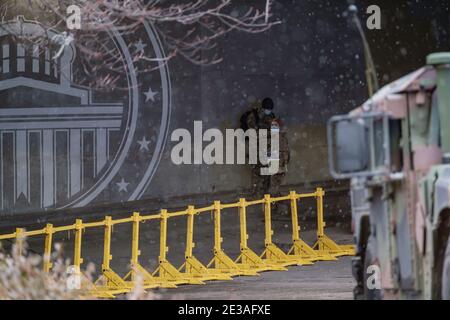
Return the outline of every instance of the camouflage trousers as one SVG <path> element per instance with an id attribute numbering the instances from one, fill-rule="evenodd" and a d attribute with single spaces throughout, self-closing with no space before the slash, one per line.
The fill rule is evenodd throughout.
<path id="1" fill-rule="evenodd" d="M 285 173 L 280 173 L 273 175 L 261 175 L 261 166 L 252 166 L 252 192 L 256 197 L 260 198 L 264 196 L 264 194 L 270 194 L 275 197 L 277 197 L 281 195 L 280 191 L 280 187 L 285 177 Z"/>

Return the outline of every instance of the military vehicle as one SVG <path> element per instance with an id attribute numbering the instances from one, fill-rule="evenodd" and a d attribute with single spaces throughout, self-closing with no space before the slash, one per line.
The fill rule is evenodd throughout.
<path id="1" fill-rule="evenodd" d="M 360 107 L 346 115 L 333 117 L 328 123 L 329 163 L 332 176 L 336 179 L 351 179 L 352 228 L 356 245 L 356 255 L 352 263 L 353 274 L 356 280 L 355 298 L 376 299 L 450 299 L 450 77 L 450 53 L 433 53 L 428 56 L 426 66 L 382 88 Z"/>

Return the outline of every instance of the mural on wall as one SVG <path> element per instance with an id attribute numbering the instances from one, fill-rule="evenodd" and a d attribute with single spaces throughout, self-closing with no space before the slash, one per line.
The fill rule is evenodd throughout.
<path id="1" fill-rule="evenodd" d="M 45 27 L 38 22 L 20 18 L 4 24 L 0 30 L 0 209 L 3 213 L 53 208 L 78 207 L 104 200 L 112 202 L 135 200 L 140 198 L 151 181 L 160 160 L 167 136 L 170 116 L 170 81 L 161 43 L 150 25 L 146 24 L 140 34 L 122 35 L 112 29 L 109 35 L 112 45 L 121 59 L 123 88 L 116 88 L 103 93 L 78 83 L 75 75 L 83 72 L 77 69 L 76 51 L 72 45 L 65 46 L 63 51 L 58 53 L 61 48 L 54 43 L 43 48 L 19 39 L 42 37 L 57 39 L 59 32 Z M 141 54 L 153 57 L 154 72 L 138 72 L 147 62 L 133 57 Z"/>
<path id="2" fill-rule="evenodd" d="M 251 188 L 251 168 L 245 166 L 175 165 L 170 159 L 170 152 L 177 142 L 166 141 L 169 119 L 171 129 L 184 128 L 192 130 L 194 121 L 202 120 L 204 128 L 233 129 L 238 128 L 240 117 L 255 100 L 268 96 L 275 100 L 275 113 L 284 121 L 292 156 L 285 184 L 291 186 L 329 182 L 325 123 L 333 115 L 349 112 L 367 99 L 364 71 L 363 47 L 356 29 L 341 13 L 349 6 L 346 0 L 338 0 L 328 7 L 317 1 L 286 1 L 274 1 L 272 18 L 283 22 L 261 34 L 234 33 L 216 40 L 214 50 L 224 62 L 209 66 L 196 65 L 181 57 L 170 60 L 171 81 L 165 63 L 157 58 L 165 56 L 159 41 L 150 25 L 134 33 L 119 31 L 120 37 L 111 29 L 110 42 L 122 57 L 121 87 L 103 93 L 83 79 L 80 62 L 87 57 L 68 46 L 55 65 L 53 58 L 58 48 L 40 48 L 36 57 L 34 50 L 14 41 L 5 29 L 18 29 L 37 34 L 49 31 L 50 37 L 57 36 L 57 32 L 45 28 L 43 21 L 1 22 L 0 31 L 0 215 L 49 208 L 62 208 L 101 203 L 105 204 L 137 199 L 148 199 L 168 202 L 171 198 L 238 192 Z M 424 41 L 417 43 L 409 41 L 410 28 L 393 31 L 389 28 L 368 32 L 381 81 L 385 83 L 423 65 L 423 58 L 431 51 L 446 50 L 448 15 L 435 13 L 436 7 L 410 4 L 412 16 L 398 16 L 399 5 L 386 1 L 381 5 L 388 25 L 411 25 Z M 176 37 L 184 34 L 170 23 L 167 27 Z M 170 49 L 163 34 L 161 38 L 170 57 Z M 368 7 L 371 3 L 362 0 L 360 8 Z M 439 27 L 428 37 L 433 24 Z M 141 54 L 153 60 L 136 59 Z M 157 70 L 147 72 L 146 64 Z M 235 0 L 237 4 L 248 2 Z"/>

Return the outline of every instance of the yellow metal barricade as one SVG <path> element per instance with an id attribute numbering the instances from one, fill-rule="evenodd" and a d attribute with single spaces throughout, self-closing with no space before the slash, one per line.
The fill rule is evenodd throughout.
<path id="1" fill-rule="evenodd" d="M 166 283 L 171 283 L 176 285 L 181 284 L 204 284 L 204 282 L 191 276 L 182 273 L 174 266 L 167 260 L 167 253 L 169 249 L 167 245 L 167 221 L 169 217 L 167 210 L 163 209 L 160 215 L 160 245 L 159 266 L 152 275 L 157 276 Z M 187 211 L 184 211 L 171 214 L 172 217 L 181 216 L 185 215 Z"/>
<path id="2" fill-rule="evenodd" d="M 193 206 L 189 206 L 187 212 L 187 238 L 186 240 L 185 263 L 181 266 L 180 271 L 184 270 L 185 273 L 191 277 L 199 279 L 203 281 L 210 280 L 231 280 L 232 278 L 227 274 L 215 269 L 208 269 L 208 267 L 203 265 L 193 254 L 193 248 L 195 247 L 194 238 L 194 219 L 196 214 L 197 214 Z M 205 210 L 207 211 L 213 208 L 206 208 L 201 211 Z"/>
<path id="3" fill-rule="evenodd" d="M 220 201 L 215 201 L 214 204 L 214 255 L 211 261 L 209 262 L 208 267 L 213 266 L 215 270 L 228 274 L 231 276 L 250 275 L 257 275 L 256 271 L 244 268 L 240 268 L 239 265 L 234 262 L 232 258 L 227 255 L 222 249 L 222 243 L 223 239 L 221 235 L 221 208 L 232 208 L 236 206 L 236 204 L 226 205 L 221 205 Z"/>
<path id="4" fill-rule="evenodd" d="M 344 256 L 348 255 L 353 256 L 355 253 L 355 249 L 354 245 L 338 245 L 324 233 L 324 229 L 326 224 L 324 220 L 323 213 L 323 198 L 325 194 L 322 188 L 318 188 L 316 192 L 317 212 L 317 242 L 312 247 L 322 254 L 330 254 L 336 256 Z"/>
<path id="5" fill-rule="evenodd" d="M 316 193 L 308 195 L 298 195 L 295 191 L 291 191 L 289 196 L 290 198 L 291 213 L 292 219 L 292 236 L 293 244 L 288 254 L 288 255 L 312 261 L 329 260 L 337 260 L 334 255 L 333 255 L 315 250 L 311 247 L 304 241 L 300 237 L 300 227 L 298 221 L 298 214 L 297 201 L 301 198 L 305 198 L 311 196 L 315 196 L 318 194 Z"/>
<path id="6" fill-rule="evenodd" d="M 131 281 L 132 285 L 136 285 L 140 280 L 143 285 L 143 289 L 148 289 L 161 287 L 168 288 L 174 288 L 177 286 L 174 284 L 169 282 L 165 282 L 160 279 L 155 277 L 142 266 L 139 262 L 139 257 L 141 253 L 139 249 L 139 235 L 140 223 L 143 219 L 138 212 L 134 212 L 132 219 L 133 223 L 132 235 L 131 262 L 130 260 L 131 269 L 127 275 L 124 278 L 125 281 Z"/>
<path id="7" fill-rule="evenodd" d="M 299 265 L 311 265 L 313 262 L 310 260 L 304 258 L 288 255 L 284 252 L 272 242 L 273 233 L 271 219 L 271 207 L 272 201 L 270 195 L 264 195 L 264 204 L 265 226 L 265 249 L 261 256 L 261 257 L 266 259 L 270 263 L 272 263 L 284 266 Z"/>
<path id="8" fill-rule="evenodd" d="M 201 208 L 190 206 L 185 210 L 170 213 L 163 208 L 158 214 L 142 215 L 135 211 L 131 217 L 115 220 L 107 215 L 103 221 L 86 223 L 78 218 L 73 225 L 57 227 L 49 223 L 41 230 L 28 231 L 18 227 L 13 234 L 0 235 L 0 240 L 15 239 L 18 253 L 23 255 L 25 238 L 41 235 L 45 237 L 43 256 L 43 271 L 50 272 L 52 268 L 52 250 L 54 233 L 63 232 L 75 232 L 74 243 L 73 270 L 81 275 L 83 288 L 98 297 L 110 298 L 120 294 L 130 292 L 140 280 L 143 289 L 162 288 L 173 288 L 183 284 L 203 284 L 209 280 L 230 280 L 235 276 L 254 276 L 263 271 L 281 271 L 292 265 L 312 265 L 315 261 L 328 260 L 336 260 L 338 256 L 354 255 L 354 245 L 338 245 L 324 233 L 323 203 L 324 191 L 320 187 L 313 193 L 301 194 L 291 191 L 288 196 L 274 198 L 265 194 L 264 199 L 251 201 L 241 198 L 238 203 L 223 204 L 216 200 L 213 205 Z M 98 280 L 92 283 L 81 274 L 83 231 L 88 228 L 103 228 L 104 235 L 102 273 Z M 130 271 L 122 278 L 112 269 L 110 263 L 112 259 L 111 245 L 113 225 L 132 223 Z M 139 248 L 140 222 L 159 219 L 160 227 L 159 265 L 154 272 L 150 272 L 140 264 L 139 259 L 141 252 Z M 212 210 L 214 214 L 214 241 L 213 258 L 206 266 L 194 256 L 195 245 L 194 228 L 196 216 Z M 271 207 L 274 202 L 289 201 L 292 221 L 292 246 L 287 254 L 273 243 Z M 185 261 L 178 269 L 167 260 L 167 240 L 168 218 L 187 217 Z M 222 250 L 221 220 L 221 209 L 235 209 L 239 215 L 240 255 L 234 260 Z M 317 242 L 311 247 L 301 239 L 298 218 L 298 202 L 306 198 L 315 198 L 317 207 Z M 262 205 L 264 209 L 265 239 L 265 248 L 260 256 L 248 246 L 247 215 L 247 207 Z"/>
<path id="9" fill-rule="evenodd" d="M 113 257 L 111 254 L 111 236 L 113 223 L 111 216 L 106 216 L 104 222 L 104 245 L 103 256 L 102 271 L 102 275 L 95 283 L 98 290 L 103 291 L 111 291 L 116 294 L 129 292 L 132 288 L 133 284 L 125 282 L 119 275 L 112 270 L 110 266 L 110 262 Z"/>
<path id="10" fill-rule="evenodd" d="M 269 261 L 265 261 L 252 250 L 248 246 L 247 220 L 246 213 L 247 204 L 245 199 L 241 198 L 239 202 L 240 229 L 240 250 L 241 252 L 239 256 L 236 260 L 236 262 L 241 269 L 248 269 L 253 270 L 258 272 L 267 271 L 279 271 L 288 270 L 283 266 Z"/>

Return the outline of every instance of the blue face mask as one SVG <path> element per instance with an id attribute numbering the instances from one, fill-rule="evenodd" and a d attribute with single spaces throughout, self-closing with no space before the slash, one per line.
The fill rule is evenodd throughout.
<path id="1" fill-rule="evenodd" d="M 267 109 L 264 109 L 264 114 L 267 115 L 271 115 L 272 113 L 272 111 Z"/>

